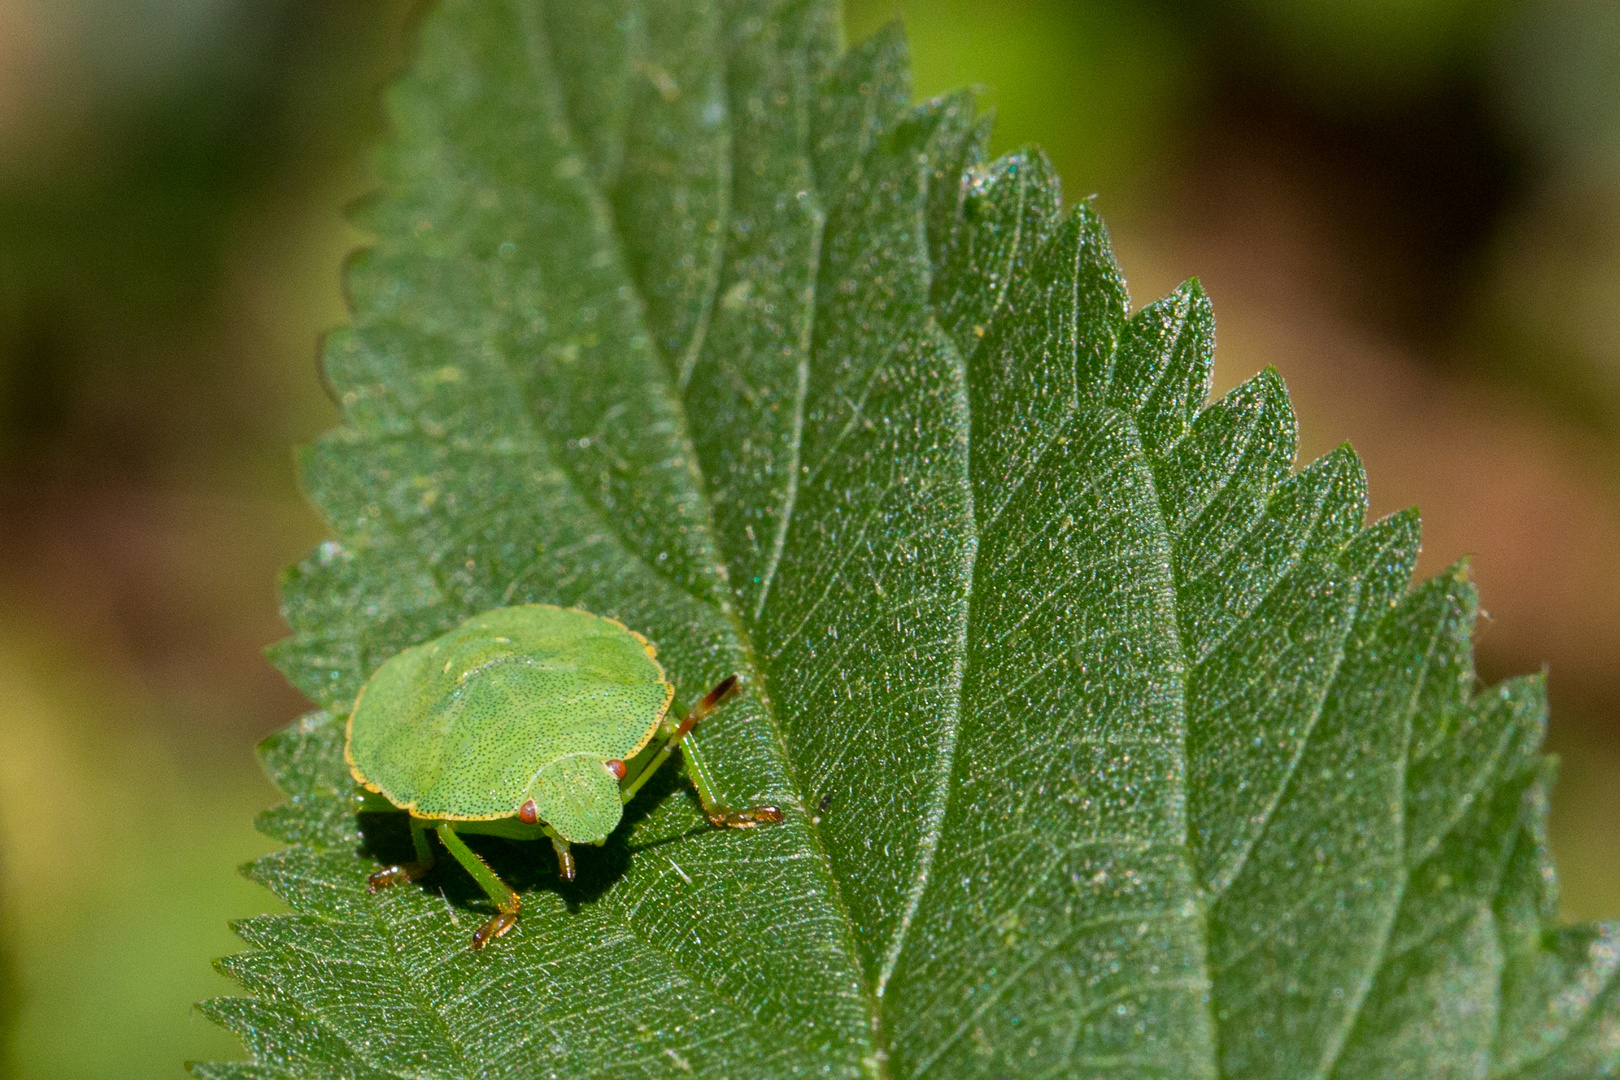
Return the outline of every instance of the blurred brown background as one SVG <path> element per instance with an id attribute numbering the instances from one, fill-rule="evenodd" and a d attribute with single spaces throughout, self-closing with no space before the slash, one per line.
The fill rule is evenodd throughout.
<path id="1" fill-rule="evenodd" d="M 276 798 L 252 761 L 251 744 L 305 707 L 258 654 L 280 634 L 274 576 L 322 534 L 296 489 L 289 449 L 334 421 L 314 373 L 317 335 L 343 318 L 338 263 L 359 237 L 342 222 L 341 206 L 366 190 L 363 148 L 381 132 L 374 90 L 401 61 L 409 0 L 0 0 L 0 906 L 11 993 L 21 997 L 11 1056 L 21 1077 L 177 1076 L 180 1059 L 231 1055 L 232 1041 L 189 1012 L 190 1001 L 230 989 L 206 961 L 237 947 L 224 922 L 271 904 L 231 868 L 271 846 L 251 831 L 251 814 Z M 1273 363 L 1293 388 L 1307 457 L 1348 438 L 1367 461 L 1376 513 L 1418 503 L 1426 520 L 1425 574 L 1469 553 L 1489 612 L 1477 640 L 1486 678 L 1548 666 L 1564 778 L 1555 801 L 1555 841 L 1571 916 L 1620 915 L 1620 380 L 1620 3 L 1592 0 L 850 0 L 851 39 L 902 13 L 912 37 L 919 93 L 985 83 L 999 112 L 997 150 L 1033 141 L 1049 148 L 1072 199 L 1096 192 L 1139 304 L 1198 274 L 1217 303 L 1221 389 Z"/>

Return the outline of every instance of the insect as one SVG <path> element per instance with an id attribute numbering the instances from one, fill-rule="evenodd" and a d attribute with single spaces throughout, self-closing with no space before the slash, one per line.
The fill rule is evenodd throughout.
<path id="1" fill-rule="evenodd" d="M 352 774 L 369 794 L 363 808 L 407 810 L 416 860 L 385 867 L 367 879 L 371 891 L 420 879 L 435 863 L 429 830 L 493 901 L 498 912 L 472 935 L 475 951 L 509 931 L 517 923 L 520 900 L 459 835 L 477 832 L 520 840 L 550 838 L 565 881 L 575 876 L 574 844 L 602 844 L 620 821 L 623 807 L 679 746 L 708 820 L 716 827 L 749 828 L 781 822 L 782 811 L 766 804 L 736 812 L 721 803 L 690 732 L 738 689 L 736 675 L 722 680 L 677 723 L 667 716 L 674 692 L 649 640 L 618 622 L 577 609 L 534 604 L 500 608 L 472 617 L 450 632 L 397 654 L 378 667 L 357 697 L 347 725 L 345 756 Z"/>

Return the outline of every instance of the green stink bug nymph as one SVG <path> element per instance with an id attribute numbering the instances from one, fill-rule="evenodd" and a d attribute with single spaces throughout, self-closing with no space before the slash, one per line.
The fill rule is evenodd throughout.
<path id="1" fill-rule="evenodd" d="M 782 821 L 780 809 L 763 805 L 735 812 L 719 802 L 690 732 L 737 688 L 735 675 L 722 680 L 676 724 L 667 715 L 674 692 L 649 641 L 617 621 L 576 609 L 536 604 L 488 610 L 432 641 L 406 649 L 383 663 L 360 691 L 349 716 L 345 753 L 352 775 L 367 791 L 409 814 L 416 861 L 380 869 L 367 881 L 372 891 L 418 879 L 432 867 L 434 854 L 426 833 L 430 828 L 490 897 L 499 912 L 472 936 L 476 950 L 516 925 L 520 900 L 457 834 L 475 832 L 520 839 L 550 838 L 564 879 L 575 876 L 571 844 L 601 844 L 619 823 L 623 807 L 682 743 L 686 768 L 712 825 L 743 829 Z"/>

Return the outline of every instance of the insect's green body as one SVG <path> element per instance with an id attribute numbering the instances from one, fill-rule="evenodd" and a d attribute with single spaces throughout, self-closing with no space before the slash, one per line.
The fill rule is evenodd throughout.
<path id="1" fill-rule="evenodd" d="M 577 610 L 541 604 L 497 609 L 474 617 L 444 636 L 405 650 L 384 663 L 362 690 L 349 720 L 347 757 L 355 779 L 420 819 L 482 821 L 515 817 L 531 798 L 540 818 L 571 843 L 598 843 L 612 831 L 621 817 L 620 782 L 605 763 L 630 761 L 655 735 L 674 693 L 647 640 L 615 621 Z"/>
<path id="2" fill-rule="evenodd" d="M 349 717 L 345 755 L 355 780 L 382 799 L 367 798 L 364 809 L 394 807 L 409 812 L 416 861 L 383 868 L 369 878 L 372 890 L 416 880 L 434 864 L 429 828 L 495 903 L 499 913 L 473 935 L 478 949 L 516 924 L 520 900 L 461 839 L 458 832 L 486 833 L 522 840 L 550 837 L 564 878 L 574 877 L 573 843 L 601 844 L 620 822 L 623 806 L 667 760 L 690 731 L 737 688 L 735 676 L 723 680 L 678 724 L 666 717 L 674 692 L 648 640 L 616 621 L 575 609 L 536 604 L 485 611 L 441 637 L 407 649 L 383 663 L 361 690 Z M 733 812 L 718 801 L 696 745 L 684 742 L 687 773 L 713 826 L 744 828 L 780 822 L 783 814 L 771 805 Z"/>

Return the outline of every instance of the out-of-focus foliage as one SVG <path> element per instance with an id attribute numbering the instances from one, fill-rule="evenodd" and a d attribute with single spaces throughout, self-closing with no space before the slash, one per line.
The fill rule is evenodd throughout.
<path id="1" fill-rule="evenodd" d="M 227 986 L 201 959 L 228 947 L 232 939 L 213 924 L 263 905 L 262 892 L 219 871 L 265 850 L 267 843 L 226 815 L 253 812 L 272 792 L 242 758 L 241 741 L 210 730 L 179 732 L 165 725 L 164 705 L 95 668 L 44 624 L 11 617 L 0 628 L 0 842 L 5 874 L 4 934 L 20 980 L 14 1002 L 22 1009 L 7 1039 L 12 1075 L 19 1077 L 174 1076 L 182 1058 L 229 1053 L 233 1046 L 188 1012 L 189 1000 Z"/>
<path id="2" fill-rule="evenodd" d="M 1260 61 L 1285 78 L 1287 87 L 1327 112 L 1354 112 L 1422 98 L 1477 64 L 1479 53 L 1488 48 L 1495 21 L 1506 6 L 1501 0 L 1218 0 L 1213 4 L 1177 4 L 1183 12 L 1202 5 L 1209 23 L 1217 19 L 1243 31 L 1223 33 L 1224 45 L 1240 49 L 1239 61 Z"/>
<path id="3" fill-rule="evenodd" d="M 866 38 L 891 18 L 902 18 L 913 47 L 918 91 L 925 96 L 945 92 L 970 82 L 985 93 L 997 114 L 992 146 L 1000 151 L 1037 141 L 1060 169 L 1071 197 L 1104 192 L 1110 208 L 1136 209 L 1175 172 L 1206 73 L 1193 41 L 1171 11 L 1159 5 L 1123 2 L 1059 3 L 1046 0 L 1005 0 L 990 18 L 973 0 L 938 0 L 901 4 L 856 0 L 846 5 L 851 37 Z"/>
<path id="4" fill-rule="evenodd" d="M 850 21 L 858 36 L 902 13 L 917 45 L 919 88 L 938 93 L 970 77 L 990 82 L 1002 111 L 997 150 L 1039 138 L 1075 192 L 1103 191 L 1108 204 L 1132 219 L 1195 168 L 1203 140 L 1261 140 L 1298 157 L 1329 190 L 1362 271 L 1355 285 L 1365 310 L 1411 334 L 1449 364 L 1472 363 L 1609 434 L 1620 431 L 1620 339 L 1607 307 L 1620 266 L 1620 15 L 1600 0 L 1170 0 L 1150 5 L 1108 0 L 1069 4 L 1012 0 L 984 19 L 963 3 L 850 0 Z"/>
<path id="5" fill-rule="evenodd" d="M 35 112 L 0 127 L 0 465 L 87 469 L 144 479 L 188 454 L 228 458 L 289 433 L 288 415 L 262 409 L 264 372 L 241 365 L 206 317 L 242 265 L 229 246 L 252 238 L 254 213 L 301 214 L 306 191 L 328 185 L 375 122 L 372 94 L 390 60 L 405 2 L 249 3 L 238 0 L 78 0 L 38 6 L 13 0 L 22 40 L 38 37 L 39 96 Z M 70 37 L 77 49 L 50 46 L 56 37 Z M 183 454 L 164 442 L 179 438 L 188 442 Z M 30 59 L 15 41 L 18 65 Z"/>
<path id="6" fill-rule="evenodd" d="M 1620 5 L 1599 2 L 1529 3 L 1516 13 L 1503 37 L 1496 68 L 1500 106 L 1542 172 L 1542 182 L 1508 222 L 1499 241 L 1489 289 L 1481 298 L 1481 330 L 1487 353 L 1498 367 L 1550 393 L 1564 408 L 1608 433 L 1620 432 L 1620 320 L 1615 314 L 1620 288 Z"/>
<path id="7" fill-rule="evenodd" d="M 1269 370 L 1210 403 L 1214 313 L 1196 282 L 1133 314 L 1104 228 L 1088 202 L 1062 210 L 1051 167 L 1033 151 L 988 161 L 970 95 L 911 105 L 904 39 L 892 29 L 835 58 L 828 6 L 671 2 L 550 8 L 524 0 L 445 0 L 425 22 L 417 65 L 388 95 L 395 136 L 378 160 L 384 186 L 363 217 L 377 244 L 350 268 L 355 323 L 325 353 L 345 419 L 304 457 L 305 484 L 338 533 L 287 578 L 288 638 L 276 661 L 323 709 L 264 744 L 266 767 L 292 800 L 262 820 L 288 846 L 248 870 L 294 910 L 237 924 L 251 948 L 221 965 L 257 996 L 211 1001 L 205 1010 L 244 1038 L 254 1062 L 197 1066 L 197 1076 L 683 1073 L 711 1075 L 1226 1077 L 1582 1076 L 1620 1066 L 1620 932 L 1604 924 L 1561 931 L 1546 846 L 1545 693 L 1539 676 L 1479 689 L 1469 644 L 1478 604 L 1464 566 L 1409 590 L 1420 543 L 1415 513 L 1364 524 L 1367 480 L 1347 447 L 1293 473 L 1297 430 L 1282 382 Z M 524 601 L 582 605 L 648 633 L 685 699 L 734 672 L 749 692 L 702 736 L 724 790 L 787 808 L 784 824 L 749 836 L 707 829 L 687 799 L 655 798 L 571 886 L 535 878 L 535 844 L 487 848 L 524 879 L 529 917 L 481 954 L 465 948 L 470 906 L 452 872 L 379 896 L 367 891 L 384 826 L 359 824 L 343 748 L 343 716 L 377 663 L 490 607 Z"/>
<path id="8" fill-rule="evenodd" d="M 1557 170 L 1612 177 L 1620 174 L 1620 89 L 1620 7 L 1602 2 L 1522 4 L 1504 29 L 1497 57 L 1502 110 Z"/>

